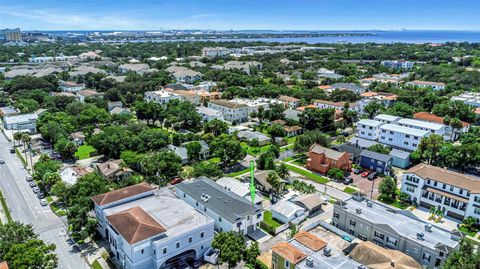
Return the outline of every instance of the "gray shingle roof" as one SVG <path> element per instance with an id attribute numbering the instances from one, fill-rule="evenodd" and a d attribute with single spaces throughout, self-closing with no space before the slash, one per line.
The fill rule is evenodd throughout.
<path id="1" fill-rule="evenodd" d="M 404 151 L 397 149 L 392 149 L 389 154 L 391 156 L 403 159 L 405 159 L 409 158 L 410 154 L 409 152 Z"/>
<path id="2" fill-rule="evenodd" d="M 389 155 L 383 154 L 376 152 L 368 150 L 364 150 L 360 153 L 360 157 L 366 157 L 372 159 L 381 161 L 386 162 L 390 161 L 393 157 Z"/>
<path id="3" fill-rule="evenodd" d="M 209 178 L 202 176 L 193 181 L 177 184 L 177 188 L 191 197 L 200 204 L 208 208 L 223 218 L 232 223 L 238 222 L 239 220 L 244 218 L 248 215 L 256 214 L 262 212 L 262 208 L 258 206 L 254 206 L 245 199 L 233 193 L 226 190 Z M 206 201 L 201 199 L 202 194 L 207 194 L 210 198 Z"/>

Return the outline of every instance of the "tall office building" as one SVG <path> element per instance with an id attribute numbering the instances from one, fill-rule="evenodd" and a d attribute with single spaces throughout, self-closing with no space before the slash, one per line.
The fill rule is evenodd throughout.
<path id="1" fill-rule="evenodd" d="M 0 40 L 6 42 L 18 42 L 22 41 L 22 38 L 20 28 L 10 29 L 6 28 L 8 29 L 4 29 L 0 30 Z"/>

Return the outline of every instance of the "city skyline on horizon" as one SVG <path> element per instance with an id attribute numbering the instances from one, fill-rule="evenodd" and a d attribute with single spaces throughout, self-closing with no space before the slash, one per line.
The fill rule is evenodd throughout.
<path id="1" fill-rule="evenodd" d="M 419 2 L 414 0 L 392 1 L 366 0 L 359 3 L 353 0 L 323 1 L 301 0 L 303 1 L 269 0 L 257 2 L 249 0 L 225 4 L 222 0 L 214 0 L 198 2 L 193 0 L 161 1 L 140 0 L 135 2 L 106 0 L 102 1 L 63 2 L 56 0 L 37 1 L 29 0 L 16 1 L 6 0 L 0 6 L 0 24 L 2 28 L 20 28 L 26 31 L 36 30 L 55 31 L 95 31 L 112 30 L 135 31 L 180 30 L 211 30 L 226 31 L 230 30 L 243 31 L 252 30 L 277 31 L 396 31 L 404 29 L 413 30 L 457 30 L 480 31 L 480 1 L 472 0 L 457 1 L 452 9 L 452 2 L 444 0 L 438 1 L 428 0 Z"/>

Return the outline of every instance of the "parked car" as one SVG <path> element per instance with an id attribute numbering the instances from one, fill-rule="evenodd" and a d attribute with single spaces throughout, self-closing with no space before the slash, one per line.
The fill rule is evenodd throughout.
<path id="1" fill-rule="evenodd" d="M 29 183 L 29 186 L 32 188 L 37 187 L 37 184 L 36 183 L 32 181 L 32 182 Z"/>
<path id="2" fill-rule="evenodd" d="M 369 175 L 368 175 L 367 179 L 370 180 L 374 180 L 378 175 L 378 173 L 374 172 L 372 173 Z"/>
<path id="3" fill-rule="evenodd" d="M 14 148 L 10 148 L 10 153 L 13 153 L 11 154 L 15 153 L 15 149 Z"/>
<path id="4" fill-rule="evenodd" d="M 358 174 L 356 175 L 363 173 L 363 170 L 361 169 L 356 168 L 358 169 L 353 169 L 354 174 Z"/>
<path id="5" fill-rule="evenodd" d="M 25 179 L 28 183 L 29 182 L 33 181 L 33 177 L 28 175 L 25 177 Z"/>
<path id="6" fill-rule="evenodd" d="M 34 193 L 36 194 L 40 192 L 40 189 L 38 187 L 34 187 L 33 190 Z"/>
<path id="7" fill-rule="evenodd" d="M 40 199 L 40 204 L 43 206 L 47 206 L 48 204 L 48 202 L 44 199 Z"/>
<path id="8" fill-rule="evenodd" d="M 361 176 L 362 177 L 364 178 L 368 176 L 370 173 L 369 171 L 366 171 L 362 173 Z"/>
<path id="9" fill-rule="evenodd" d="M 170 184 L 174 185 L 182 182 L 184 180 L 181 178 L 176 178 L 172 180 L 171 179 Z"/>
<path id="10" fill-rule="evenodd" d="M 40 199 L 41 199 L 45 198 L 45 194 L 44 193 L 40 191 L 40 192 L 37 193 L 37 197 Z"/>
<path id="11" fill-rule="evenodd" d="M 0 159 L 0 164 L 4 164 L 5 163 L 4 159 Z"/>
<path id="12" fill-rule="evenodd" d="M 352 183 L 353 183 L 353 179 L 350 175 L 349 177 L 346 177 L 343 183 L 343 184 L 348 185 Z"/>

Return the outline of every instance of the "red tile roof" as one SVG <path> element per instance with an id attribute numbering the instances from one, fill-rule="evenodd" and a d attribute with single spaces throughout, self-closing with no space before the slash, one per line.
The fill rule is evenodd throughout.
<path id="1" fill-rule="evenodd" d="M 300 250 L 290 244 L 285 242 L 282 242 L 277 244 L 272 247 L 272 251 L 279 255 L 288 261 L 293 264 L 296 264 L 303 260 L 308 256 Z"/>
<path id="2" fill-rule="evenodd" d="M 146 212 L 141 208 L 142 207 L 137 206 L 108 216 L 107 215 L 107 219 L 110 223 L 125 239 L 129 244 L 134 244 L 141 241 L 164 232 L 167 230 Z"/>
<path id="3" fill-rule="evenodd" d="M 316 252 L 317 251 L 323 248 L 327 245 L 327 243 L 314 235 L 310 233 L 305 231 L 301 231 L 301 232 L 295 235 L 294 239 L 303 245 Z"/>
<path id="4" fill-rule="evenodd" d="M 422 120 L 432 122 L 441 123 L 439 124 L 444 124 L 444 118 L 428 112 L 417 112 L 419 113 L 415 113 L 413 116 L 414 119 Z M 469 126 L 470 124 L 462 121 L 462 126 L 465 127 Z"/>

